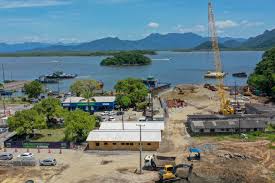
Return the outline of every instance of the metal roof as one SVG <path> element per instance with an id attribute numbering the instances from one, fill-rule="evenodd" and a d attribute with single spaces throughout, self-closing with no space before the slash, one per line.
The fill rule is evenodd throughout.
<path id="1" fill-rule="evenodd" d="M 142 126 L 142 129 L 145 130 L 164 130 L 164 121 L 157 121 L 151 122 L 147 121 L 143 122 L 132 122 L 126 121 L 125 120 L 123 124 L 122 123 L 121 121 L 119 122 L 101 122 L 99 130 L 122 130 L 123 128 L 122 124 L 123 125 L 124 124 L 124 129 L 127 130 L 135 130 L 133 129 L 139 130 L 139 126 L 136 125 L 138 124 L 143 124 L 146 126 Z"/>
<path id="2" fill-rule="evenodd" d="M 140 134 L 139 130 L 94 130 L 90 132 L 86 140 L 87 141 L 96 141 L 115 142 L 139 142 L 140 138 Z M 142 130 L 142 142 L 161 142 L 161 131 L 157 130 Z"/>
<path id="3" fill-rule="evenodd" d="M 114 102 L 116 98 L 115 96 L 98 96 L 94 97 L 92 97 L 95 101 L 96 102 L 100 102 L 102 103 L 106 102 L 106 103 L 110 102 Z M 81 97 L 68 97 L 62 102 L 65 103 L 72 103 L 87 102 L 87 100 L 85 98 Z"/>
<path id="4" fill-rule="evenodd" d="M 230 128 L 238 128 L 239 126 L 239 120 L 237 119 L 235 120 L 218 120 L 198 121 L 191 121 L 191 126 L 198 129 L 213 129 L 220 128 L 218 129 L 225 128 L 223 129 Z M 248 119 L 250 120 L 243 119 L 241 120 L 240 121 L 240 127 L 243 128 L 265 128 L 267 125 L 267 121 L 265 120 L 259 120 L 253 119 L 255 120 Z"/>
<path id="5" fill-rule="evenodd" d="M 92 98 L 97 102 L 115 102 L 116 97 L 114 96 L 97 96 Z"/>

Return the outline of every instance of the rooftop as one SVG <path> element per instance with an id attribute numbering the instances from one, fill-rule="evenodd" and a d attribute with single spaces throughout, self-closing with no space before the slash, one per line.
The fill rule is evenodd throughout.
<path id="1" fill-rule="evenodd" d="M 108 103 L 109 102 L 114 102 L 116 98 L 115 96 L 96 96 L 92 98 L 96 101 L 95 102 L 105 103 L 104 102 Z M 87 102 L 87 100 L 85 98 L 81 97 L 68 97 L 62 102 L 65 103 L 72 103 Z"/>
<path id="2" fill-rule="evenodd" d="M 164 121 L 145 122 L 134 122 L 124 121 L 124 129 L 127 130 L 139 130 L 139 126 L 136 125 L 139 124 L 143 124 L 146 126 L 142 126 L 142 130 L 164 130 Z M 100 128 L 98 129 L 103 130 L 122 130 L 122 123 L 121 121 L 119 122 L 101 122 Z"/>
<path id="3" fill-rule="evenodd" d="M 94 130 L 90 132 L 86 140 L 87 141 L 108 141 L 115 142 L 113 141 L 122 142 L 138 142 L 140 139 L 140 134 L 139 130 Z M 142 133 L 142 142 L 160 142 L 161 140 L 161 131 L 157 130 L 143 130 Z"/>
<path id="4" fill-rule="evenodd" d="M 205 129 L 226 128 L 239 128 L 239 120 L 235 119 L 237 120 L 229 120 L 211 121 L 192 121 L 191 124 L 194 128 L 201 129 Z M 265 120 L 246 120 L 246 119 L 240 121 L 240 127 L 243 128 L 265 128 L 267 124 L 267 121 Z"/>

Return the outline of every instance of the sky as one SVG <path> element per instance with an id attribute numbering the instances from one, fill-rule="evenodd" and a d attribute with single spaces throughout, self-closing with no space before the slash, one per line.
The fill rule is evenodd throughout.
<path id="1" fill-rule="evenodd" d="M 141 39 L 152 33 L 162 33 L 160 34 L 193 32 L 204 36 L 208 36 L 208 27 L 207 29 L 208 17 L 207 6 L 208 0 L 0 0 L 0 21 L 1 25 L 0 32 L 0 42 L 14 43 L 21 42 L 47 42 L 54 43 L 58 42 L 71 43 L 85 42 L 106 37 L 118 37 L 124 40 L 136 40 Z M 216 21 L 217 31 L 219 36 L 225 36 L 246 38 L 260 34 L 266 30 L 275 28 L 275 0 L 212 0 Z"/>

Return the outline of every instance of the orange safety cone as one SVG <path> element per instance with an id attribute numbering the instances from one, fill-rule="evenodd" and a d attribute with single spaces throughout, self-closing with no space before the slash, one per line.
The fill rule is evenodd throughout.
<path id="1" fill-rule="evenodd" d="M 51 151 L 52 150 L 48 149 L 48 153 L 51 153 Z"/>
<path id="2" fill-rule="evenodd" d="M 60 149 L 59 154 L 62 154 L 62 149 Z"/>

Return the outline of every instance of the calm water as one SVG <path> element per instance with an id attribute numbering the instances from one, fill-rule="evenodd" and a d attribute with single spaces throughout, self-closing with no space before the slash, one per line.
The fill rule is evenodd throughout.
<path id="1" fill-rule="evenodd" d="M 145 66 L 123 67 L 104 67 L 100 66 L 100 62 L 104 57 L 33 57 L 11 58 L 0 58 L 0 64 L 4 64 L 6 79 L 27 80 L 36 79 L 41 75 L 51 73 L 57 70 L 61 70 L 67 73 L 75 73 L 80 76 L 75 79 L 93 79 L 102 80 L 105 85 L 105 90 L 111 90 L 113 87 L 117 80 L 129 77 L 134 77 L 145 78 L 151 74 L 161 82 L 171 82 L 173 85 L 183 83 L 197 83 L 214 82 L 214 80 L 210 81 L 206 81 L 203 76 L 205 72 L 214 68 L 214 64 L 212 56 L 207 52 L 187 52 L 189 53 L 171 52 L 166 52 L 159 52 L 158 55 L 150 56 L 153 60 L 152 65 Z M 225 83 L 228 85 L 234 85 L 235 80 L 239 86 L 246 83 L 246 79 L 234 78 L 230 75 L 234 72 L 244 72 L 251 73 L 256 65 L 260 60 L 263 52 L 249 52 L 222 52 L 222 56 L 223 68 L 225 72 L 229 73 L 225 79 Z M 60 89 L 64 91 L 68 91 L 69 85 L 75 80 L 66 80 L 60 82 Z M 47 87 L 57 91 L 57 84 L 52 85 L 47 85 Z M 160 59 L 170 58 L 170 61 Z"/>

